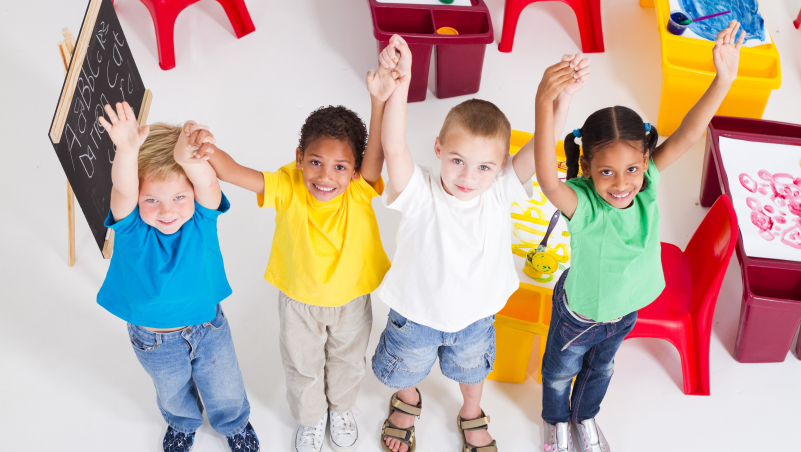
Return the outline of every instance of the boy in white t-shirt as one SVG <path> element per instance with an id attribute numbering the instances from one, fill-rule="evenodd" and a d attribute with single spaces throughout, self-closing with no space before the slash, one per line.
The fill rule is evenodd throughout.
<path id="1" fill-rule="evenodd" d="M 492 103 L 475 99 L 464 102 L 450 110 L 435 144 L 435 152 L 442 165 L 438 173 L 414 164 L 405 140 L 406 106 L 411 70 L 411 53 L 404 40 L 396 35 L 379 57 L 382 66 L 398 71 L 397 87 L 387 102 L 383 120 L 382 141 L 389 179 L 381 201 L 388 207 L 402 212 L 394 261 L 379 290 L 379 296 L 391 309 L 388 322 L 372 359 L 373 372 L 382 383 L 399 391 L 392 395 L 388 417 L 381 430 L 381 447 L 386 452 L 415 452 L 414 417 L 419 415 L 422 405 L 421 396 L 415 386 L 425 378 L 438 357 L 443 375 L 459 383 L 464 402 L 457 419 L 463 445 L 461 450 L 497 452 L 496 444 L 487 430 L 489 419 L 480 408 L 483 381 L 492 369 L 495 355 L 494 314 L 501 310 L 508 298 L 519 286 L 511 251 L 510 214 L 512 203 L 531 199 L 533 187 L 530 181 L 535 169 L 533 143 L 526 144 L 513 159 L 509 154 L 511 127 L 505 115 Z M 562 133 L 571 96 L 589 79 L 589 62 L 577 54 L 563 57 L 575 70 L 570 85 L 554 102 L 556 137 Z"/>

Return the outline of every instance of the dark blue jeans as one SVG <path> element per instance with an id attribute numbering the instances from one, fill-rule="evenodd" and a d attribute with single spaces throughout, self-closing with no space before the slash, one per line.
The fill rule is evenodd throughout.
<path id="1" fill-rule="evenodd" d="M 551 321 L 542 365 L 543 387 L 543 408 L 542 417 L 547 423 L 554 424 L 570 420 L 577 422 L 596 417 L 612 377 L 615 355 L 625 337 L 634 326 L 637 316 L 637 311 L 630 313 L 616 322 L 600 323 L 585 332 L 571 343 L 567 349 L 561 350 L 567 343 L 578 336 L 594 324 L 581 321 L 565 308 L 565 295 L 564 284 L 568 272 L 564 271 L 553 292 Z M 570 396 L 571 380 L 577 376 L 572 392 Z"/>

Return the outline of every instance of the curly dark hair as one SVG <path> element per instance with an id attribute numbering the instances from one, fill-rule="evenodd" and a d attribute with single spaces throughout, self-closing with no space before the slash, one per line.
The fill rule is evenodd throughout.
<path id="1" fill-rule="evenodd" d="M 299 146 L 302 154 L 312 142 L 320 138 L 326 137 L 349 142 L 355 158 L 355 169 L 359 170 L 366 147 L 368 133 L 365 124 L 356 113 L 342 106 L 329 106 L 319 108 L 311 113 L 307 118 L 300 131 Z"/>

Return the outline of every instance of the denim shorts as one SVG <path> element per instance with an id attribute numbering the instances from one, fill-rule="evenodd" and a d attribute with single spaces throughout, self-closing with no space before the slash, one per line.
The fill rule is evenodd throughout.
<path id="1" fill-rule="evenodd" d="M 427 376 L 439 356 L 442 374 L 454 381 L 466 384 L 477 384 L 482 382 L 492 370 L 495 357 L 495 331 L 494 326 L 495 316 L 490 316 L 479 320 L 458 332 L 447 333 L 410 321 L 395 311 L 390 309 L 387 325 L 381 336 L 372 360 L 372 369 L 375 375 L 384 385 L 396 389 L 403 389 L 415 386 Z"/>

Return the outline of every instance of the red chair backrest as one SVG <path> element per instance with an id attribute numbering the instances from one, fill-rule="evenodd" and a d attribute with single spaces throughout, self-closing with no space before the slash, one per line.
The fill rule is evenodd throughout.
<path id="1" fill-rule="evenodd" d="M 693 300 L 692 311 L 696 314 L 702 315 L 710 309 L 714 310 L 715 302 L 729 263 L 738 239 L 739 229 L 737 218 L 731 201 L 727 195 L 721 195 L 706 215 L 691 239 L 684 252 L 688 262 L 693 280 Z"/>

